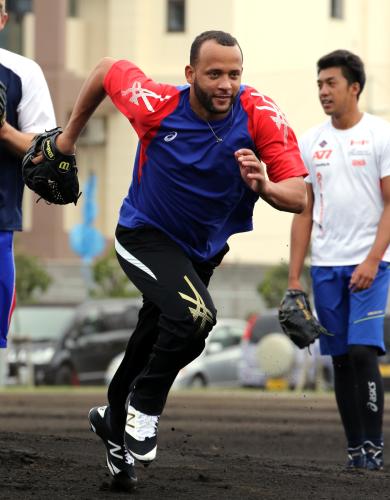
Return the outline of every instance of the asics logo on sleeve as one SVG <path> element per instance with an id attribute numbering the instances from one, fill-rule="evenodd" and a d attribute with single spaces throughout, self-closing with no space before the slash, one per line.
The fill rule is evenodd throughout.
<path id="1" fill-rule="evenodd" d="M 141 83 L 139 81 L 135 81 L 131 87 L 123 91 L 122 92 L 122 96 L 126 96 L 129 94 L 131 94 L 129 101 L 135 105 L 139 106 L 139 98 L 144 103 L 146 108 L 151 112 L 155 111 L 149 99 L 150 97 L 157 100 L 162 101 L 172 98 L 170 95 L 164 96 L 159 95 L 149 89 L 145 89 L 141 87 Z"/>
<path id="2" fill-rule="evenodd" d="M 164 139 L 165 142 L 169 142 L 173 141 L 177 136 L 179 134 L 175 131 L 173 132 L 172 132 L 165 136 Z"/>

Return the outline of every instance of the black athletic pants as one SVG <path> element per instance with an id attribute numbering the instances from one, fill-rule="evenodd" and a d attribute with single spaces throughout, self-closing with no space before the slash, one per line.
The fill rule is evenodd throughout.
<path id="1" fill-rule="evenodd" d="M 127 397 L 131 392 L 131 402 L 136 409 L 150 415 L 160 415 L 163 410 L 170 388 L 180 370 L 199 355 L 205 347 L 205 340 L 216 321 L 216 310 L 207 289 L 213 271 L 220 263 L 228 250 L 228 245 L 217 255 L 209 261 L 199 263 L 191 261 L 179 246 L 161 231 L 151 227 L 132 229 L 118 226 L 116 232 L 116 249 L 119 263 L 128 277 L 141 292 L 143 296 L 143 303 L 136 328 L 129 340 L 124 358 L 113 378 L 108 390 L 108 397 L 112 425 L 124 429 L 126 413 L 125 405 Z"/>
<path id="2" fill-rule="evenodd" d="M 348 443 L 348 447 L 356 447 L 368 440 L 377 446 L 383 445 L 382 425 L 384 408 L 384 391 L 382 377 L 379 369 L 377 349 L 373 346 L 359 345 L 350 345 L 346 354 L 333 357 L 335 384 L 335 395 Z"/>

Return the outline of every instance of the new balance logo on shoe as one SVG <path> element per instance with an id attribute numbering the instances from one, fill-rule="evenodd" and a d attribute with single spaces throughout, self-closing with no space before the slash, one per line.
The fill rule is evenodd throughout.
<path id="1" fill-rule="evenodd" d="M 126 421 L 126 425 L 132 428 L 136 427 L 134 425 L 135 414 L 133 413 L 129 414 L 128 412 Z"/>
<path id="2" fill-rule="evenodd" d="M 122 446 L 112 442 L 113 441 L 108 440 L 107 442 L 111 447 L 109 451 L 109 454 L 114 457 L 119 459 L 123 459 L 122 452 Z"/>

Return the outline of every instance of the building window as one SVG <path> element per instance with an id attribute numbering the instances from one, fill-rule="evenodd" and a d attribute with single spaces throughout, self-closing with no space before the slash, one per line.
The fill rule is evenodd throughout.
<path id="1" fill-rule="evenodd" d="M 20 19 L 27 13 L 32 11 L 32 0 L 8 0 L 6 3 L 6 9 L 9 14 L 13 14 L 14 15 Z"/>
<path id="2" fill-rule="evenodd" d="M 167 0 L 167 32 L 185 32 L 185 0 Z"/>
<path id="3" fill-rule="evenodd" d="M 343 19 L 344 15 L 344 4 L 343 0 L 331 0 L 330 3 L 330 14 L 331 18 L 336 19 Z"/>
<path id="4" fill-rule="evenodd" d="M 68 13 L 69 17 L 78 17 L 78 0 L 68 0 Z"/>

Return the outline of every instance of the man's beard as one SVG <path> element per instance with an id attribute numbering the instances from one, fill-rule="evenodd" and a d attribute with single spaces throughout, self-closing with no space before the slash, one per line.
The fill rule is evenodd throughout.
<path id="1" fill-rule="evenodd" d="M 215 114 L 226 114 L 231 108 L 235 100 L 235 96 L 231 96 L 231 101 L 227 109 L 222 110 L 214 107 L 212 100 L 213 96 L 204 91 L 199 85 L 195 79 L 193 85 L 195 94 L 198 100 L 205 110 L 210 113 Z"/>

